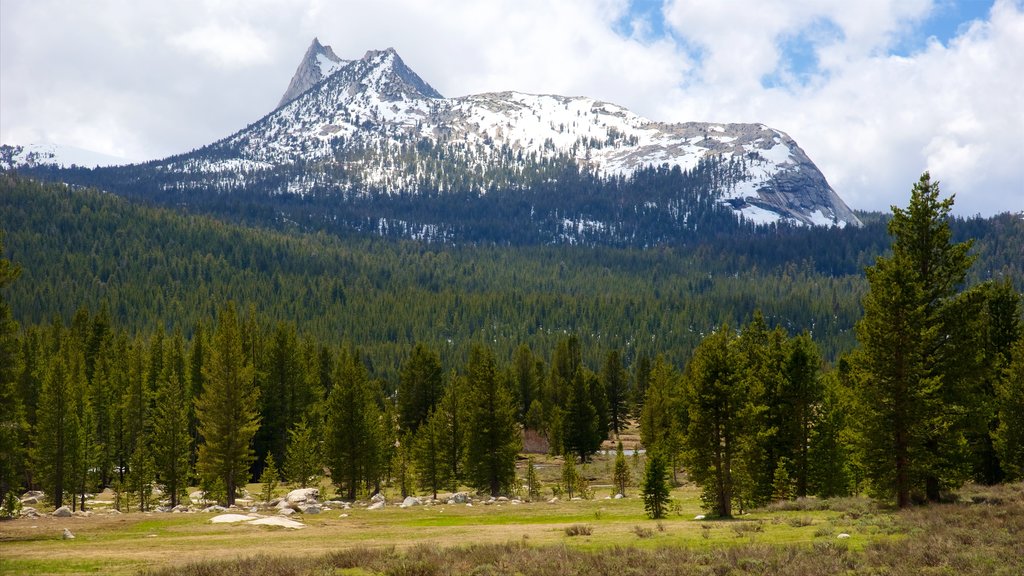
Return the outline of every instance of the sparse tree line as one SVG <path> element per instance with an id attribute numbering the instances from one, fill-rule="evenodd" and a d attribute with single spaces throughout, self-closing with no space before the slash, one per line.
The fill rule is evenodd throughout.
<path id="1" fill-rule="evenodd" d="M 0 494 L 41 487 L 57 505 L 83 506 L 85 493 L 112 486 L 142 510 L 155 504 L 150 488 L 158 482 L 174 505 L 192 484 L 230 504 L 244 485 L 255 478 L 308 485 L 326 472 L 342 497 L 353 499 L 392 485 L 405 493 L 455 490 L 464 485 L 495 495 L 522 489 L 514 469 L 524 427 L 542 433 L 554 453 L 566 455 L 566 489 L 574 490 L 572 464 L 585 461 L 632 418 L 639 419 L 643 443 L 650 455 L 644 490 L 662 508 L 668 495 L 657 486 L 663 468 L 700 484 L 708 512 L 722 517 L 774 500 L 808 495 L 831 496 L 863 491 L 907 505 L 915 499 L 936 500 L 968 479 L 989 483 L 1024 478 L 1024 349 L 1020 297 L 1009 282 L 965 286 L 969 245 L 952 243 L 946 218 L 952 201 L 942 201 L 926 174 L 915 188 L 908 209 L 893 211 L 893 252 L 868 269 L 869 290 L 857 329 L 859 348 L 827 368 L 811 335 L 769 327 L 760 313 L 738 330 L 724 325 L 703 338 L 682 371 L 662 357 L 636 356 L 627 367 L 622 350 L 610 349 L 597 369 L 587 366 L 579 338 L 563 337 L 546 358 L 521 344 L 507 360 L 500 360 L 491 345 L 473 344 L 466 357 L 444 366 L 438 351 L 421 342 L 408 351 L 395 384 L 374 377 L 358 347 L 329 347 L 282 322 L 268 328 L 253 308 L 241 314 L 229 303 L 185 340 L 180 330 L 131 336 L 113 323 L 105 306 L 93 313 L 82 307 L 70 321 L 18 329 L 6 300 L 0 299 Z M 16 279 L 19 269 L 0 259 L 0 289 Z M 622 491 L 630 480 L 617 461 L 615 479 Z M 538 484 L 529 467 L 525 481 L 531 497 Z"/>

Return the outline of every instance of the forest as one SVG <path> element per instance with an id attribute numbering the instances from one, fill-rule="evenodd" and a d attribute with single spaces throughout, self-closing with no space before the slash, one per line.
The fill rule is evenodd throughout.
<path id="1" fill-rule="evenodd" d="M 776 253 L 778 265 L 754 266 L 755 242 L 651 248 L 436 246 L 414 242 L 258 229 L 131 203 L 111 195 L 0 175 L 4 257 L 0 265 L 0 493 L 41 487 L 56 505 L 82 506 L 84 493 L 113 486 L 127 507 L 155 507 L 154 483 L 174 502 L 195 484 L 229 505 L 247 481 L 284 479 L 303 485 L 325 474 L 347 500 L 372 494 L 387 485 L 411 494 L 468 486 L 493 496 L 521 490 L 514 468 L 524 429 L 536 432 L 569 461 L 584 462 L 630 421 L 637 421 L 650 461 L 699 484 L 708 513 L 723 518 L 777 499 L 867 493 L 903 506 L 940 499 L 966 481 L 993 483 L 1024 477 L 1024 344 L 1020 287 L 1021 221 L 1014 216 L 959 221 L 949 217 L 952 203 L 925 174 L 913 189 L 908 207 L 866 227 L 889 235 L 845 246 L 843 273 L 822 273 L 811 249 L 797 261 Z M 794 232 L 778 243 L 778 251 L 823 244 L 820 237 Z"/>

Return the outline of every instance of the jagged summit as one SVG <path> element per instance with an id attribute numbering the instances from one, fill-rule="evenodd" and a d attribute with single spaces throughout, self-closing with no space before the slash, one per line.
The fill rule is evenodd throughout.
<path id="1" fill-rule="evenodd" d="M 316 36 L 306 52 L 290 82 L 288 87 L 278 104 L 278 108 L 286 104 L 308 90 L 313 86 L 349 63 L 336 55 L 330 46 L 323 46 Z"/>

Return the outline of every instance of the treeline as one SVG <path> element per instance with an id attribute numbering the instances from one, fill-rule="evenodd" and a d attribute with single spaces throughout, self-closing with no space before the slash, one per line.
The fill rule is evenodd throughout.
<path id="1" fill-rule="evenodd" d="M 914 188 L 908 209 L 895 209 L 888 228 L 893 240 L 891 255 L 881 257 L 866 271 L 870 289 L 864 300 L 865 316 L 857 323 L 858 347 L 823 374 L 817 348 L 806 334 L 792 338 L 779 328 L 771 330 L 759 315 L 738 331 L 724 325 L 702 340 L 681 374 L 666 362 L 656 361 L 640 418 L 644 444 L 655 456 L 671 460 L 702 487 L 705 508 L 720 518 L 774 500 L 810 495 L 832 496 L 864 492 L 907 506 L 914 502 L 938 501 L 970 479 L 985 484 L 1024 479 L 1024 329 L 1020 295 L 1008 281 L 970 285 L 966 281 L 972 262 L 970 242 L 954 242 L 948 216 L 953 201 L 939 199 L 939 190 L 926 173 Z"/>

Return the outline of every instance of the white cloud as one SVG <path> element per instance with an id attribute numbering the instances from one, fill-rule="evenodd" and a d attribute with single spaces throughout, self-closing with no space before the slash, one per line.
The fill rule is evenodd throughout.
<path id="1" fill-rule="evenodd" d="M 587 95 L 619 103 L 653 119 L 671 121 L 762 122 L 791 133 L 820 167 L 840 194 L 855 208 L 880 209 L 905 202 L 911 185 L 925 168 L 956 194 L 959 213 L 1024 209 L 1024 87 L 1024 9 L 1018 0 L 998 0 L 987 21 L 974 23 L 946 45 L 934 40 L 908 52 L 906 42 L 946 0 L 670 0 L 662 11 L 669 36 L 658 36 L 653 22 L 630 13 L 630 0 L 494 0 L 489 2 L 388 0 L 360 4 L 327 0 L 235 0 L 126 3 L 118 0 L 38 0 L 19 2 L 0 1 L 0 142 L 51 141 L 139 159 L 166 156 L 214 141 L 258 119 L 275 105 L 313 35 L 346 58 L 360 57 L 366 50 L 393 46 L 422 77 L 447 96 L 502 90 Z M 793 41 L 809 48 L 818 66 L 803 70 L 787 51 Z"/>

